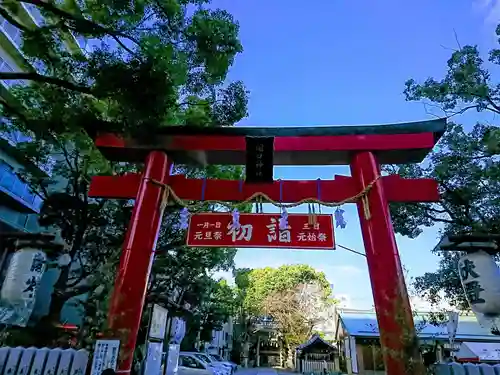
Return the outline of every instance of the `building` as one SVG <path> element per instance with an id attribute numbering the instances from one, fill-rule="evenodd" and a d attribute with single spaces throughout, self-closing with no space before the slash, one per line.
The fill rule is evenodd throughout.
<path id="1" fill-rule="evenodd" d="M 35 214 L 38 213 L 42 202 L 40 198 L 31 192 L 26 181 L 22 181 L 16 174 L 26 167 L 37 168 L 33 165 L 27 165 L 27 161 L 16 151 L 15 144 L 20 139 L 0 139 L 0 232 L 16 230 L 31 232 L 35 232 L 39 230 Z M 22 40 L 22 34 L 19 29 L 0 16 L 0 71 L 15 72 L 29 71 L 33 69 L 23 55 L 21 50 Z M 19 3 L 17 9 L 16 18 L 26 25 L 33 26 L 43 24 L 43 18 L 35 6 Z M 13 99 L 9 92 L 9 87 L 19 82 L 11 81 L 1 81 L 0 86 L 0 97 L 6 101 L 12 101 Z"/>
<path id="2" fill-rule="evenodd" d="M 30 190 L 28 184 L 15 173 L 27 168 L 39 168 L 29 163 L 17 150 L 15 146 L 16 142 L 21 140 L 21 134 L 9 139 L 0 136 L 0 233 L 16 231 L 35 232 L 40 231 L 37 218 L 42 202 L 41 198 Z M 22 31 L 12 25 L 4 18 L 0 16 L 0 72 L 21 72 L 34 70 L 22 53 Z M 48 309 L 52 292 L 52 286 L 57 277 L 57 269 L 49 269 L 44 275 L 40 283 L 36 296 L 36 302 L 31 318 L 43 316 Z M 12 16 L 25 26 L 30 27 L 37 27 L 47 22 L 35 5 L 18 2 L 9 7 Z M 87 45 L 85 40 L 77 40 L 74 35 L 67 33 L 64 37 L 64 44 L 69 51 L 78 53 Z M 0 81 L 0 99 L 9 102 L 14 100 L 8 89 L 20 81 Z M 81 321 L 81 314 L 77 314 L 74 308 L 64 306 L 60 320 L 71 323 L 77 319 Z M 8 264 L 9 257 L 3 250 L 0 254 L 0 272 L 2 275 Z"/>
<path id="3" fill-rule="evenodd" d="M 13 146 L 3 139 L 0 139 L 0 233 L 5 232 L 17 231 L 36 232 L 39 228 L 36 215 L 39 211 L 42 201 L 40 197 L 31 191 L 26 181 L 24 181 L 18 176 L 16 172 L 27 167 L 26 162 Z M 37 167 L 31 164 L 32 169 Z"/>
<path id="4" fill-rule="evenodd" d="M 341 371 L 358 374 L 384 374 L 384 367 L 380 343 L 378 326 L 375 311 L 350 310 L 345 309 L 339 311 L 337 315 L 338 327 L 336 335 L 341 355 Z M 460 350 L 458 353 L 454 353 L 458 360 L 469 360 L 473 357 L 478 360 L 482 360 L 483 352 L 500 352 L 500 336 L 494 335 L 486 329 L 480 326 L 474 315 L 461 315 L 459 318 L 455 341 Z M 414 318 L 418 338 L 423 352 L 433 347 L 437 348 L 437 358 L 450 355 L 450 344 L 446 324 L 436 326 L 428 323 L 428 313 L 418 313 Z M 466 357 L 461 358 L 462 352 Z"/>
<path id="5" fill-rule="evenodd" d="M 207 352 L 213 354 L 217 354 L 221 356 L 226 360 L 230 359 L 231 352 L 233 349 L 233 333 L 234 329 L 233 324 L 233 319 L 229 318 L 228 322 L 224 323 L 224 324 L 221 330 L 212 330 L 212 338 L 211 342 L 206 344 L 205 348 Z"/>

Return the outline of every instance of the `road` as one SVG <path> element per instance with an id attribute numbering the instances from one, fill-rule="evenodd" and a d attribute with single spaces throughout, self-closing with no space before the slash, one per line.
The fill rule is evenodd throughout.
<path id="1" fill-rule="evenodd" d="M 239 369 L 236 373 L 235 375 L 278 375 L 278 371 L 276 369 L 270 368 L 265 368 L 261 367 L 263 368 L 247 368 Z M 292 371 L 288 372 L 280 369 L 279 371 L 279 375 L 286 375 L 284 374 L 292 375 L 293 373 Z"/>

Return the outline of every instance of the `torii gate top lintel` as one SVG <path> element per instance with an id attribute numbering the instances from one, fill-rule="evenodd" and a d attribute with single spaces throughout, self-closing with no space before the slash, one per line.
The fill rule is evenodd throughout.
<path id="1" fill-rule="evenodd" d="M 361 151 L 370 151 L 376 153 L 378 162 L 382 164 L 401 164 L 421 162 L 443 134 L 446 127 L 446 118 L 426 121 L 372 126 L 328 126 L 306 127 L 207 127 L 175 126 L 165 127 L 148 140 L 132 139 L 111 134 L 101 134 L 96 137 L 95 144 L 109 160 L 118 161 L 143 162 L 151 150 L 164 150 L 175 163 L 190 164 L 244 165 L 246 149 L 245 137 L 274 137 L 274 165 L 346 165 L 350 163 L 352 154 Z"/>

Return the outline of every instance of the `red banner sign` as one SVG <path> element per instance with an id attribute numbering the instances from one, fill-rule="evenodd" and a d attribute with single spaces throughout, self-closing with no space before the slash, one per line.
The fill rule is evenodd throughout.
<path id="1" fill-rule="evenodd" d="M 335 248 L 333 225 L 332 215 L 316 215 L 316 224 L 309 224 L 310 218 L 309 214 L 288 214 L 288 229 L 280 230 L 279 225 L 280 214 L 240 214 L 240 229 L 232 229 L 232 215 L 228 213 L 203 213 L 191 215 L 187 238 L 187 245 L 193 247 L 233 247 L 240 248 L 249 247 L 272 248 L 309 249 L 326 249 L 330 250 Z"/>

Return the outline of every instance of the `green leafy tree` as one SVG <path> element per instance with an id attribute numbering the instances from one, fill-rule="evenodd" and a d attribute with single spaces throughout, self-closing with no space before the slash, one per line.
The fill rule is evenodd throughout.
<path id="1" fill-rule="evenodd" d="M 236 271 L 236 282 L 241 291 L 240 292 L 243 296 L 243 306 L 246 312 L 251 314 L 258 315 L 263 314 L 262 305 L 264 301 L 270 294 L 283 291 L 292 290 L 299 285 L 314 281 L 319 283 L 327 298 L 331 293 L 331 288 L 324 274 L 307 265 L 285 265 L 275 269 L 270 267 L 249 270 L 245 269 Z"/>
<path id="2" fill-rule="evenodd" d="M 276 324 L 278 333 L 284 344 L 284 348 L 288 354 L 288 363 L 292 365 L 293 356 L 291 357 L 296 347 L 310 339 L 315 330 L 327 321 L 335 318 L 331 306 L 331 301 L 325 294 L 324 288 L 317 282 L 309 282 L 306 284 L 301 284 L 292 289 L 287 289 L 274 292 L 267 296 L 263 303 L 265 314 L 270 316 Z"/>
<path id="3" fill-rule="evenodd" d="M 393 173 L 398 173 L 405 177 L 430 177 L 439 181 L 441 201 L 437 203 L 395 204 L 391 205 L 391 213 L 396 231 L 411 238 L 417 237 L 422 231 L 423 227 L 439 226 L 441 235 L 466 232 L 487 233 L 499 233 L 500 168 L 498 161 L 500 133 L 498 128 L 485 121 L 480 121 L 468 132 L 460 124 L 450 123 L 447 132 L 426 161 L 420 165 L 409 165 L 386 168 Z M 481 115 L 480 119 L 484 119 L 487 114 L 500 114 L 500 87 L 489 71 L 500 63 L 500 50 L 495 48 L 490 51 L 488 62 L 484 61 L 477 46 L 460 46 L 452 54 L 448 61 L 446 75 L 441 79 L 429 78 L 421 83 L 411 79 L 406 82 L 405 96 L 408 101 L 422 101 L 434 115 L 450 117 L 469 111 L 478 111 Z M 438 303 L 444 298 L 451 304 L 463 309 L 469 309 L 460 282 L 456 263 L 461 254 L 454 252 L 437 252 L 440 258 L 438 270 L 416 278 L 414 285 L 418 293 L 434 303 Z M 500 36 L 500 27 L 496 32 Z"/>
<path id="4" fill-rule="evenodd" d="M 154 134 L 154 130 L 164 126 L 188 124 L 201 126 L 232 125 L 246 115 L 247 94 L 241 82 L 223 85 L 229 68 L 242 47 L 238 39 L 238 25 L 229 13 L 219 9 L 213 10 L 203 7 L 209 3 L 202 0 L 146 1 L 97 3 L 90 0 L 74 3 L 74 7 L 32 0 L 2 3 L 0 11 L 6 20 L 23 32 L 23 51 L 26 58 L 28 72 L 1 72 L 1 80 L 21 80 L 31 83 L 14 92 L 15 104 L 5 102 L 4 110 L 9 119 L 25 131 L 43 137 L 49 132 L 64 133 L 85 128 L 91 133 L 98 131 L 115 131 L 144 136 Z M 34 6 L 46 17 L 47 23 L 39 27 L 25 24 L 17 17 L 23 4 Z M 66 41 L 72 35 L 88 39 L 91 46 L 86 52 L 68 51 Z"/>
<path id="5" fill-rule="evenodd" d="M 223 324 L 229 321 L 229 318 L 233 317 L 235 312 L 236 303 L 234 288 L 227 284 L 227 281 L 222 279 L 217 281 L 210 279 L 208 282 L 209 288 L 206 287 L 206 283 L 200 293 L 203 297 L 198 307 L 194 312 L 193 316 L 197 324 L 192 324 L 190 328 L 192 332 L 199 333 L 199 338 L 201 342 L 210 342 L 212 339 L 212 330 L 222 330 Z M 183 343 L 183 347 L 192 348 L 194 343 L 193 341 L 187 340 Z"/>
<path id="6" fill-rule="evenodd" d="M 235 281 L 238 288 L 237 295 L 239 307 L 237 329 L 239 333 L 238 341 L 244 353 L 252 340 L 253 324 L 258 322 L 263 316 L 270 316 L 275 318 L 281 339 L 285 341 L 285 349 L 288 353 L 292 353 L 293 346 L 310 334 L 315 326 L 310 324 L 313 313 L 306 308 L 306 304 L 297 297 L 296 293 L 300 285 L 317 285 L 321 300 L 328 304 L 331 293 L 331 288 L 324 274 L 307 265 L 285 265 L 278 268 L 269 267 L 257 269 L 239 269 L 234 271 Z M 283 304 L 279 301 L 288 301 Z"/>
<path id="7" fill-rule="evenodd" d="M 9 83 L 19 83 L 1 103 L 5 121 L 2 131 L 14 139 L 21 133 L 30 141 L 18 143 L 19 151 L 41 168 L 52 169 L 50 176 L 27 170 L 23 173 L 34 189 L 46 199 L 40 218 L 41 224 L 57 227 L 68 244 L 71 264 L 60 269 L 50 304 L 50 312 L 43 322 L 46 330 L 53 332 L 53 324 L 58 320 L 62 306 L 75 296 L 85 293 L 91 297 L 79 303 L 88 315 L 78 337 L 83 338 L 103 329 L 107 300 L 114 276 L 110 271 L 116 264 L 131 208 L 129 203 L 90 199 L 87 194 L 90 177 L 97 174 L 117 174 L 135 170 L 141 166 L 106 161 L 95 148 L 90 137 L 97 132 L 117 132 L 145 138 L 155 134 L 155 130 L 170 125 L 216 126 L 232 125 L 247 115 L 247 92 L 241 82 L 227 82 L 227 72 L 242 47 L 238 38 L 238 25 L 229 13 L 219 9 L 209 9 L 207 0 L 150 0 L 127 2 L 98 2 L 90 0 L 60 3 L 31 0 L 19 0 L 0 3 L 0 13 L 12 26 L 21 30 L 23 37 L 23 72 L 0 72 L 0 79 Z M 192 250 L 193 256 L 186 255 L 187 249 L 180 246 L 181 237 L 167 223 L 163 233 L 164 252 L 156 259 L 170 267 L 160 270 L 163 275 L 173 274 L 172 285 L 180 285 L 186 278 L 192 282 L 183 293 L 189 295 L 197 287 L 212 288 L 212 283 L 203 283 L 211 270 L 231 268 L 234 252 L 224 249 L 214 251 L 206 249 Z M 213 177 L 241 175 L 241 169 L 212 167 L 202 170 L 187 166 L 179 166 L 180 170 L 190 175 Z M 22 5 L 32 7 L 45 17 L 45 23 L 37 26 L 24 16 Z M 85 52 L 76 48 L 74 36 L 87 39 L 89 46 Z M 153 302 L 162 295 L 161 284 L 157 284 L 159 289 L 151 290 Z M 199 274 L 189 274 L 189 267 L 204 271 Z M 174 262 L 175 256 L 189 261 L 185 263 Z M 213 312 L 214 318 L 209 321 L 218 322 L 220 314 Z"/>

